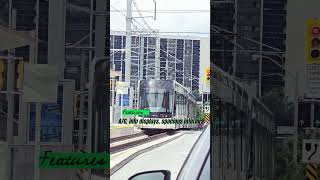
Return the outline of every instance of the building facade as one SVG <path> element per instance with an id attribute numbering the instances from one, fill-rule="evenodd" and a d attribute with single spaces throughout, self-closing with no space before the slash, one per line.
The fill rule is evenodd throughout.
<path id="1" fill-rule="evenodd" d="M 285 58 L 279 52 L 285 52 L 286 30 L 286 0 L 235 0 L 234 3 L 211 3 L 211 61 L 226 71 L 242 80 L 249 81 L 259 81 L 259 60 L 254 60 L 253 56 L 258 54 L 261 55 L 261 51 L 266 51 L 277 52 L 274 54 L 270 53 L 262 55 L 267 56 L 284 66 Z M 284 84 L 283 76 L 285 72 L 279 67 L 267 58 L 263 58 L 262 63 L 262 95 L 275 88 L 283 90 Z M 266 46 L 262 46 L 261 43 L 277 48 L 273 49 Z"/>
<path id="2" fill-rule="evenodd" d="M 160 79 L 173 79 L 193 91 L 195 90 L 199 90 L 200 58 L 200 54 L 201 38 L 193 37 L 165 36 L 160 36 L 160 46 L 157 50 L 157 37 L 148 35 L 132 35 L 131 64 L 131 83 L 135 84 L 140 79 L 154 79 L 156 76 L 156 59 L 159 58 L 160 64 Z M 122 73 L 119 80 L 124 82 L 125 76 L 125 53 L 126 39 L 125 32 L 111 32 L 110 38 L 111 58 L 111 67 L 113 67 L 115 71 L 121 71 Z"/>

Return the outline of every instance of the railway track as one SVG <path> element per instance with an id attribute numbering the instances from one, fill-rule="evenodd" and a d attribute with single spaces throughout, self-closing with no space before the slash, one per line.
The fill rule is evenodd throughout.
<path id="1" fill-rule="evenodd" d="M 150 136 L 148 136 L 142 133 L 140 134 L 141 133 L 133 135 L 132 135 L 116 138 L 111 139 L 110 150 L 110 154 L 112 154 L 129 149 L 136 146 L 150 142 L 155 140 L 169 136 L 167 133 L 162 133 Z"/>
<path id="2" fill-rule="evenodd" d="M 119 137 L 111 138 L 110 141 L 111 144 L 117 142 L 126 140 L 142 136 L 146 135 L 142 132 L 140 133 L 136 133 L 131 135 L 121 136 Z"/>

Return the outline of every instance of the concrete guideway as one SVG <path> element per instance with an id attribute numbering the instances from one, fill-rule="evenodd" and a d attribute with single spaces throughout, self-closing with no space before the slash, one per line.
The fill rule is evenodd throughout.
<path id="1" fill-rule="evenodd" d="M 182 132 L 180 133 L 178 133 L 172 136 L 168 136 L 148 143 L 143 144 L 139 146 L 134 147 L 127 150 L 110 155 L 110 175 L 112 175 L 133 159 L 140 155 L 141 154 L 149 151 L 168 143 L 183 136 L 186 133 Z"/>
<path id="2" fill-rule="evenodd" d="M 121 179 L 126 180 L 131 176 L 139 172 L 153 170 L 165 169 L 170 171 L 172 174 L 172 179 L 176 178 L 181 168 L 183 163 L 187 157 L 190 151 L 201 133 L 201 131 L 184 131 L 180 137 L 177 133 L 177 137 L 162 145 L 143 152 L 143 155 L 134 158 L 128 161 L 121 167 L 115 172 L 112 172 L 110 179 L 113 180 Z M 119 156 L 128 156 L 127 153 L 119 153 L 118 157 Z M 113 156 L 110 161 L 113 162 Z"/>
<path id="3" fill-rule="evenodd" d="M 110 148 L 121 145 L 131 142 L 140 140 L 144 139 L 148 137 L 148 135 L 143 135 L 141 136 L 140 136 L 133 138 L 119 141 L 111 143 L 110 146 Z"/>

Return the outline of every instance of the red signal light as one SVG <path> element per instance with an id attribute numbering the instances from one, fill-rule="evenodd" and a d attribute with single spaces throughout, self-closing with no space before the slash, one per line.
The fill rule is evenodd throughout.
<path id="1" fill-rule="evenodd" d="M 319 36 L 320 34 L 320 27 L 316 27 L 318 26 L 312 28 L 312 35 L 315 36 Z"/>

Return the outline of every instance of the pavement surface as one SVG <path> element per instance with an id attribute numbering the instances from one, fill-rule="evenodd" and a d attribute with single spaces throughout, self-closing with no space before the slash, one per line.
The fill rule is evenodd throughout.
<path id="1" fill-rule="evenodd" d="M 175 180 L 181 168 L 183 163 L 191 149 L 194 144 L 200 135 L 202 131 L 187 131 L 183 136 L 164 145 L 154 149 L 150 151 L 140 155 L 128 163 L 112 175 L 110 179 L 113 180 L 126 180 L 130 177 L 135 174 L 143 171 L 156 170 L 163 170 L 163 169 L 171 171 L 171 179 Z"/>

